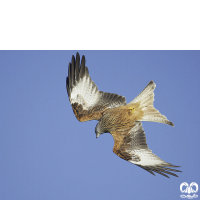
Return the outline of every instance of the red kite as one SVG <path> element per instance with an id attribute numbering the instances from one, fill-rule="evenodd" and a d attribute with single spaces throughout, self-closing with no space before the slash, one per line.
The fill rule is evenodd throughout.
<path id="1" fill-rule="evenodd" d="M 154 154 L 152 152 L 147 146 L 145 133 L 142 127 L 141 121 L 147 121 L 163 123 L 173 126 L 175 125 L 170 121 L 156 109 L 153 107 L 155 83 L 152 80 L 139 95 L 129 103 L 127 105 L 125 97 L 116 94 L 99 91 L 95 83 L 91 80 L 88 69 L 85 65 L 85 56 L 82 56 L 81 65 L 80 62 L 80 57 L 77 52 L 76 57 L 72 56 L 72 60 L 69 64 L 68 72 L 68 76 L 66 80 L 66 85 L 69 98 L 73 111 L 77 119 L 81 122 L 92 120 L 98 120 L 95 130 L 97 139 L 102 133 L 110 133 L 114 139 L 114 143 L 113 152 L 120 157 L 146 170 L 155 176 L 154 172 L 158 173 L 169 178 L 168 174 L 178 177 L 174 172 L 181 172 L 178 170 L 172 168 L 178 167 L 164 161 Z"/>

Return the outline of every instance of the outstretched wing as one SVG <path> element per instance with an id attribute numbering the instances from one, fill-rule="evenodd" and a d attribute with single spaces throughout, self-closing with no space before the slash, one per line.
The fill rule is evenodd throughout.
<path id="1" fill-rule="evenodd" d="M 178 177 L 174 172 L 182 172 L 180 171 L 175 169 L 171 169 L 174 167 L 178 167 L 164 161 L 154 154 L 152 152 L 147 146 L 145 133 L 142 127 L 142 123 L 140 122 L 135 122 L 133 127 L 132 127 L 127 131 L 115 131 L 111 133 L 113 135 L 114 141 L 114 146 L 113 150 L 115 154 L 124 159 L 146 170 L 155 176 L 154 172 L 158 173 L 164 176 L 169 178 L 168 174 L 169 175 L 172 175 Z"/>
<path id="2" fill-rule="evenodd" d="M 112 93 L 108 93 L 100 91 L 98 89 L 96 85 L 91 79 L 88 69 L 85 65 L 85 56 L 82 56 L 81 65 L 80 64 L 80 57 L 78 52 L 76 55 L 76 61 L 73 55 L 72 57 L 72 61 L 69 65 L 68 72 L 68 76 L 66 80 L 66 85 L 69 98 L 71 104 L 75 115 L 78 120 L 80 121 L 99 120 L 102 116 L 104 111 L 110 108 L 112 108 L 117 107 L 122 105 L 126 105 L 126 101 L 125 97 Z"/>

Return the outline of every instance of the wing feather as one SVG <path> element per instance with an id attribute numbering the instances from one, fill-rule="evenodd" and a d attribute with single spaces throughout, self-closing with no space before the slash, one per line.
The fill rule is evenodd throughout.
<path id="1" fill-rule="evenodd" d="M 79 121 L 98 120 L 100 119 L 104 111 L 108 109 L 108 108 L 112 108 L 117 107 L 122 105 L 126 105 L 126 100 L 123 96 L 112 93 L 108 93 L 100 91 L 98 89 L 96 85 L 91 79 L 88 69 L 85 65 L 85 56 L 82 56 L 81 65 L 80 62 L 80 57 L 78 53 L 76 55 L 76 59 L 72 55 L 72 60 L 69 64 L 68 72 L 68 76 L 66 80 L 66 86 L 70 102 L 72 106 L 74 113 L 76 117 Z"/>
<path id="2" fill-rule="evenodd" d="M 155 175 L 154 172 L 158 173 L 164 176 L 169 178 L 168 174 L 169 175 L 170 175 L 178 177 L 174 172 L 182 172 L 180 171 L 172 168 L 177 167 L 179 167 L 166 162 L 154 154 L 147 146 L 145 133 L 142 127 L 142 123 L 140 122 L 135 122 L 133 127 L 130 127 L 126 134 L 123 132 L 115 131 L 111 133 L 113 135 L 115 142 L 113 150 L 118 156 L 144 169 L 154 175 Z"/>
<path id="3" fill-rule="evenodd" d="M 79 80 L 79 72 L 80 58 L 79 53 L 76 57 L 76 62 L 75 59 L 74 55 L 73 57 L 72 55 L 72 64 L 76 63 L 75 64 L 75 79 L 77 83 Z"/>

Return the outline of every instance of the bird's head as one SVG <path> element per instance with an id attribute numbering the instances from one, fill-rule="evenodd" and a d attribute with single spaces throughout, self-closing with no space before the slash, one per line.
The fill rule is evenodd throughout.
<path id="1" fill-rule="evenodd" d="M 96 138 L 98 138 L 103 132 L 104 134 L 104 131 L 101 126 L 101 122 L 98 122 L 95 128 Z"/>

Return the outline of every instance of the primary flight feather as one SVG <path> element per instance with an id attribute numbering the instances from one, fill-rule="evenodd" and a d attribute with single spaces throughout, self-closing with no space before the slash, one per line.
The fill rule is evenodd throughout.
<path id="1" fill-rule="evenodd" d="M 156 109 L 153 107 L 155 83 L 152 80 L 139 95 L 129 103 L 127 105 L 125 97 L 116 94 L 99 91 L 95 83 L 91 80 L 88 69 L 85 65 L 85 56 L 82 56 L 81 63 L 79 53 L 76 53 L 76 60 L 72 55 L 72 60 L 69 64 L 68 75 L 66 82 L 67 91 L 73 111 L 77 119 L 82 122 L 92 120 L 98 120 L 95 130 L 97 139 L 102 133 L 111 133 L 114 139 L 114 143 L 113 152 L 120 157 L 146 170 L 155 176 L 154 172 L 158 173 L 169 178 L 169 175 L 178 176 L 174 173 L 181 171 L 172 168 L 178 167 L 164 161 L 154 154 L 152 152 L 147 146 L 145 133 L 142 127 L 141 121 L 147 121 L 163 123 L 174 126 L 172 122 L 170 121 Z"/>

